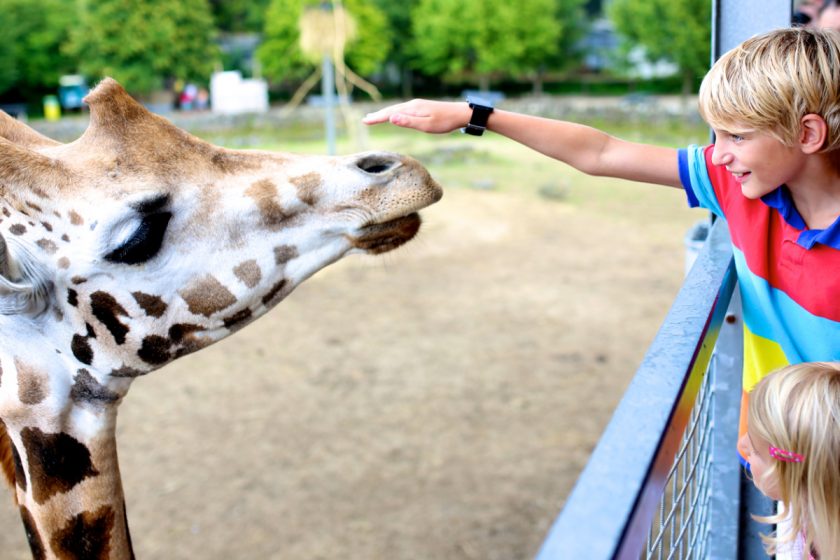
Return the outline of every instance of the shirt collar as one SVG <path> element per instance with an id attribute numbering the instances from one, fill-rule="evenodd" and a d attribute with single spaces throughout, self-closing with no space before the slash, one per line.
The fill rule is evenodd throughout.
<path id="1" fill-rule="evenodd" d="M 802 217 L 794 204 L 788 188 L 783 185 L 773 191 L 761 197 L 762 202 L 769 207 L 777 210 L 788 225 L 801 231 L 796 243 L 806 249 L 810 249 L 817 243 L 840 250 L 840 216 L 827 229 L 808 229 Z"/>

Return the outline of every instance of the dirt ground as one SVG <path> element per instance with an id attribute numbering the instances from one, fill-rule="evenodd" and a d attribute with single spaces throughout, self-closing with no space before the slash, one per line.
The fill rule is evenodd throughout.
<path id="1" fill-rule="evenodd" d="M 448 190 L 442 202 L 424 212 L 425 224 L 417 241 L 381 258 L 352 256 L 311 278 L 267 316 L 227 340 L 136 381 L 120 411 L 119 449 L 133 540 L 138 559 L 344 559 L 377 560 L 456 559 L 507 560 L 533 557 L 679 289 L 683 271 L 683 233 L 700 215 L 688 212 L 681 193 L 628 185 L 643 192 L 632 217 L 528 194 L 461 189 Z M 23 531 L 9 493 L 0 496 L 0 559 L 29 558 Z"/>

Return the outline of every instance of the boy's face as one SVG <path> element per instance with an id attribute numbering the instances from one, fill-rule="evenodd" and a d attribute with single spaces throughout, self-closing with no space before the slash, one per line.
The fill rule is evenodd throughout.
<path id="1" fill-rule="evenodd" d="M 781 500 L 781 496 L 777 479 L 765 480 L 764 475 L 769 469 L 775 460 L 770 456 L 769 449 L 770 443 L 755 434 L 749 431 L 743 435 L 738 447 L 747 451 L 747 460 L 750 465 L 750 469 L 755 486 L 765 495 L 770 498 L 776 500 Z"/>
<path id="2" fill-rule="evenodd" d="M 713 164 L 725 166 L 739 184 L 744 196 L 751 199 L 757 199 L 784 184 L 794 183 L 804 167 L 805 155 L 799 148 L 786 146 L 766 132 L 748 131 L 733 132 L 715 128 L 715 142 L 712 159 Z"/>

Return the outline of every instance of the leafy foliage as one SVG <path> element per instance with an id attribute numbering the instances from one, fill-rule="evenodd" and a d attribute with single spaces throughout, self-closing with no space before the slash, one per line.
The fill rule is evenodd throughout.
<path id="1" fill-rule="evenodd" d="M 263 42 L 257 52 L 265 76 L 272 80 L 297 79 L 305 77 L 311 73 L 313 66 L 302 53 L 299 44 L 300 33 L 299 22 L 306 8 L 316 8 L 322 3 L 317 0 L 271 0 L 266 16 Z M 371 0 L 345 0 L 342 5 L 357 23 L 358 37 L 346 47 L 346 60 L 349 67 L 358 74 L 369 75 L 377 69 L 390 53 L 391 35 L 385 14 L 376 7 Z"/>
<path id="2" fill-rule="evenodd" d="M 442 74 L 454 78 L 477 75 L 487 77 L 522 76 L 537 73 L 547 60 L 558 60 L 569 45 L 562 39 L 575 36 L 569 31 L 581 22 L 580 12 L 581 0 L 521 0 L 515 3 L 504 0 L 421 0 L 412 14 L 414 40 L 413 44 L 419 68 L 426 74 L 435 75 Z"/>
<path id="3" fill-rule="evenodd" d="M 162 87 L 167 78 L 206 83 L 214 67 L 218 54 L 213 38 L 215 32 L 212 17 L 207 0 L 180 0 L 176 3 L 165 0 L 97 0 L 83 3 L 80 15 L 80 25 L 73 31 L 68 51 L 79 60 L 80 70 L 90 77 L 112 76 L 130 91 L 143 95 Z"/>
<path id="4" fill-rule="evenodd" d="M 17 98 L 33 96 L 47 89 L 57 87 L 59 76 L 75 71 L 75 61 L 61 51 L 61 46 L 66 40 L 75 20 L 76 13 L 61 0 L 0 0 L 0 26 L 3 30 L 3 39 L 0 43 L 0 94 L 13 89 Z"/>
<path id="5" fill-rule="evenodd" d="M 670 0 L 614 0 L 608 7 L 608 13 L 618 32 L 631 43 L 637 43 L 644 46 L 649 57 L 654 60 L 668 60 L 677 64 L 687 82 L 703 76 L 710 65 L 711 3 L 706 0 L 684 0 L 677 2 Z"/>
<path id="6" fill-rule="evenodd" d="M 265 14 L 270 0 L 209 0 L 216 28 L 221 32 L 236 33 L 261 31 L 264 26 Z"/>

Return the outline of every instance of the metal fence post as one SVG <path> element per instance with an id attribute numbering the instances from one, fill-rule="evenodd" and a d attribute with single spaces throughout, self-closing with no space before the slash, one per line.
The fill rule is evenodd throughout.
<path id="1" fill-rule="evenodd" d="M 710 528 L 709 559 L 737 559 L 739 547 L 739 525 L 735 520 L 739 518 L 741 467 L 737 455 L 737 446 L 740 404 L 742 388 L 743 342 L 743 326 L 740 297 L 737 289 L 733 294 L 718 340 L 710 369 L 714 394 L 712 462 L 712 493 L 710 501 Z"/>
<path id="2" fill-rule="evenodd" d="M 757 534 L 760 528 L 759 524 L 751 519 L 750 513 L 766 515 L 772 511 L 772 503 L 761 495 L 743 476 L 738 475 L 739 492 L 735 489 L 731 471 L 741 471 L 737 458 L 733 452 L 730 465 L 726 463 L 727 452 L 725 447 L 730 436 L 721 432 L 728 422 L 734 422 L 736 427 L 741 389 L 740 378 L 737 384 L 729 378 L 726 364 L 734 363 L 735 356 L 742 355 L 740 309 L 739 304 L 735 314 L 735 323 L 727 323 L 721 331 L 715 372 L 719 382 L 737 385 L 737 390 L 723 394 L 717 392 L 715 402 L 716 420 L 715 441 L 715 488 L 712 499 L 712 519 L 714 536 L 712 540 L 711 559 L 737 558 L 747 560 L 766 557 Z M 760 2 L 739 0 L 713 0 L 712 25 L 712 57 L 713 61 L 751 36 L 776 28 L 786 27 L 790 25 L 793 8 L 793 1 Z M 733 550 L 727 532 L 717 532 L 726 526 L 725 516 L 731 516 L 740 510 L 737 549 Z M 739 497 L 733 502 L 726 499 L 726 495 Z M 736 394 L 731 403 L 729 395 Z M 731 414 L 735 414 L 735 419 L 727 418 Z"/>

